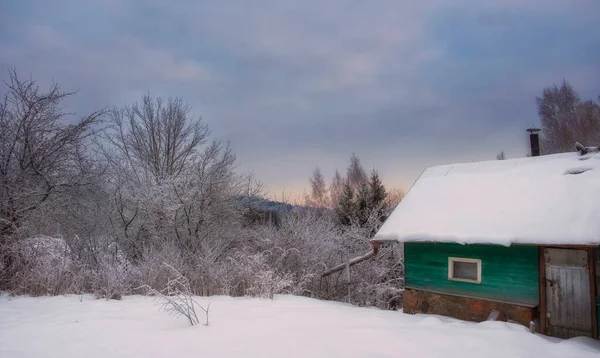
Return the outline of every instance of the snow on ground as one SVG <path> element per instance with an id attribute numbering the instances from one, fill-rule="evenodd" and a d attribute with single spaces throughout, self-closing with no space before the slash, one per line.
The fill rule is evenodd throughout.
<path id="1" fill-rule="evenodd" d="M 585 337 L 563 341 L 529 333 L 523 326 L 500 322 L 471 323 L 430 315 L 413 316 L 397 312 L 355 307 L 344 304 L 290 296 L 276 296 L 274 300 L 221 297 L 199 298 L 200 303 L 212 302 L 209 326 L 188 326 L 184 318 L 175 319 L 158 310 L 153 299 L 140 296 L 125 297 L 120 301 L 97 300 L 90 296 L 84 296 L 80 302 L 80 296 L 30 298 L 26 297 L 0 297 L 0 358 L 83 357 L 87 358 L 126 357 L 177 357 L 300 357 L 344 357 L 445 357 L 479 358 L 486 357 L 600 357 L 600 343 Z"/>
<path id="2" fill-rule="evenodd" d="M 600 221 L 597 217 L 600 207 L 600 153 L 579 156 L 576 152 L 535 157 L 437 166 L 426 169 L 374 237 L 379 240 L 428 241 L 509 245 L 514 243 L 533 244 L 600 244 Z"/>

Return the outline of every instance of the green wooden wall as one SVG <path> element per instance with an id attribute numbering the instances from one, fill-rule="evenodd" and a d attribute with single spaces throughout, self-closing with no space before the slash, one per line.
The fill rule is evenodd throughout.
<path id="1" fill-rule="evenodd" d="M 405 287 L 466 296 L 490 299 L 533 306 L 539 304 L 538 271 L 538 265 L 537 246 L 512 246 L 508 247 L 496 245 L 464 245 L 449 243 L 423 243 L 412 242 L 404 244 L 405 256 Z M 457 257 L 482 259 L 482 284 L 467 283 L 448 280 L 448 257 Z"/>

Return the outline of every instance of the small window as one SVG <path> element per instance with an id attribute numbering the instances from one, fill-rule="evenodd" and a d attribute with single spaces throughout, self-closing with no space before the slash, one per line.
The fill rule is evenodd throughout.
<path id="1" fill-rule="evenodd" d="M 477 259 L 463 258 L 449 257 L 448 262 L 448 278 L 449 280 L 473 283 L 481 284 L 481 260 Z"/>

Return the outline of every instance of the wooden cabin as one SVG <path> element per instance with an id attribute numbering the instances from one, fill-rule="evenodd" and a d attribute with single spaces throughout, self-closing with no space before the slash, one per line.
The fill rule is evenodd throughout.
<path id="1" fill-rule="evenodd" d="M 392 240 L 404 243 L 405 273 L 404 312 L 438 314 L 473 321 L 484 321 L 493 316 L 520 323 L 544 334 L 564 338 L 579 336 L 598 337 L 600 317 L 600 153 L 567 153 L 516 159 L 437 166 L 425 170 L 373 239 L 377 243 Z"/>

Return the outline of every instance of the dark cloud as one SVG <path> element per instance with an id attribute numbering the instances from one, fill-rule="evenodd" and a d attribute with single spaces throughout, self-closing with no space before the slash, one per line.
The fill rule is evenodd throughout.
<path id="1" fill-rule="evenodd" d="M 596 1 L 567 2 L 555 0 L 478 2 L 465 0 L 407 1 L 251 1 L 123 1 L 27 0 L 0 4 L 0 67 L 14 66 L 44 82 L 56 78 L 65 88 L 81 90 L 72 105 L 80 113 L 108 105 L 123 105 L 148 90 L 157 95 L 176 95 L 191 103 L 222 139 L 230 140 L 240 159 L 242 170 L 254 170 L 275 195 L 284 188 L 297 193 L 317 164 L 328 174 L 345 167 L 348 156 L 355 151 L 368 168 L 376 166 L 391 184 L 408 186 L 426 165 L 491 158 L 502 149 L 512 157 L 526 154 L 525 128 L 537 122 L 534 101 L 541 88 L 568 78 L 584 98 L 600 94 L 600 77 L 599 8 Z"/>

